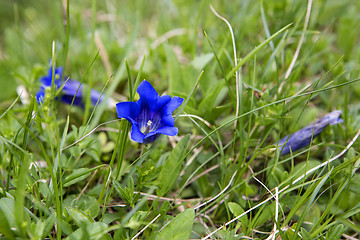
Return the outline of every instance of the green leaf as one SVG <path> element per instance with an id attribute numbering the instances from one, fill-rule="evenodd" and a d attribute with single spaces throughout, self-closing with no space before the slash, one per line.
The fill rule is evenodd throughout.
<path id="1" fill-rule="evenodd" d="M 259 226 L 265 223 L 271 219 L 275 218 L 274 217 L 275 207 L 276 202 L 273 202 L 268 205 L 264 206 L 257 214 L 254 218 L 255 220 L 256 218 L 256 225 Z"/>
<path id="2" fill-rule="evenodd" d="M 55 214 L 51 214 L 46 220 L 45 222 L 45 226 L 44 228 L 42 237 L 44 238 L 49 234 L 51 230 L 54 226 L 55 220 L 56 220 L 56 216 Z"/>
<path id="3" fill-rule="evenodd" d="M 67 187 L 76 183 L 87 178 L 90 174 L 89 169 L 87 168 L 79 168 L 81 169 L 76 169 L 69 175 L 65 178 L 64 188 L 65 187 Z"/>
<path id="4" fill-rule="evenodd" d="M 0 199 L 0 225 L 1 225 L 0 229 L 0 233 L 11 235 L 10 230 L 10 229 L 14 229 L 13 233 L 20 235 L 22 234 L 19 230 L 18 224 L 16 221 L 15 200 L 12 198 L 5 197 Z M 23 216 L 24 221 L 21 223 L 25 225 L 23 227 L 27 225 L 25 224 L 30 224 L 30 218 L 28 214 L 29 210 L 24 207 L 22 207 L 23 211 L 22 210 Z"/>
<path id="5" fill-rule="evenodd" d="M 108 226 L 104 223 L 97 222 L 89 224 L 88 224 L 78 229 L 67 237 L 66 240 L 80 240 L 85 239 L 85 235 L 87 237 L 86 239 L 92 240 L 96 240 L 100 239 L 105 240 L 111 239 L 111 237 L 107 234 L 108 230 Z"/>
<path id="6" fill-rule="evenodd" d="M 317 185 L 315 183 L 307 190 L 308 192 L 310 188 L 311 189 L 311 193 L 310 197 L 306 197 L 305 193 L 302 198 L 305 203 L 306 201 L 306 204 L 303 212 L 298 221 L 298 224 L 295 230 L 295 235 L 300 229 L 301 223 L 303 222 L 305 217 L 309 211 L 313 202 L 317 200 L 317 197 L 320 192 L 321 189 L 328 179 L 331 174 L 333 170 L 333 167 L 327 174 L 323 176 Z"/>
<path id="7" fill-rule="evenodd" d="M 189 208 L 175 217 L 169 224 L 165 226 L 163 230 L 157 234 L 155 240 L 165 240 L 163 239 L 180 240 L 189 239 L 192 229 L 192 227 L 195 215 L 194 209 L 190 208 Z"/>
<path id="8" fill-rule="evenodd" d="M 232 214 L 237 217 L 238 216 L 242 214 L 243 212 L 244 214 L 244 209 L 238 204 L 234 202 L 230 202 L 229 201 L 228 206 Z M 248 224 L 248 220 L 246 215 L 245 215 L 243 216 L 239 219 L 246 227 Z"/>
<path id="9" fill-rule="evenodd" d="M 327 232 L 326 237 L 327 240 L 336 240 L 340 239 L 342 234 L 344 233 L 345 229 L 344 225 L 340 224 L 336 225 L 330 228 L 331 229 Z"/>
<path id="10" fill-rule="evenodd" d="M 251 58 L 262 48 L 265 46 L 277 36 L 288 28 L 293 24 L 291 23 L 290 23 L 275 33 L 260 44 L 256 47 L 249 53 L 243 58 L 242 58 L 236 66 L 227 74 L 226 78 L 228 79 L 235 74 L 235 72 Z"/>
<path id="11" fill-rule="evenodd" d="M 198 108 L 201 112 L 201 114 L 208 114 L 211 118 L 211 114 L 209 114 L 209 110 L 213 109 L 213 106 L 220 92 L 223 88 L 224 87 L 226 82 L 223 79 L 222 81 L 218 81 L 215 85 L 213 85 L 211 89 L 204 98 L 201 102 Z"/>
<path id="12" fill-rule="evenodd" d="M 69 195 L 64 199 L 63 203 L 63 207 L 67 208 L 71 208 L 79 210 L 93 218 L 97 217 L 98 214 L 100 210 L 100 206 L 96 198 L 93 197 L 88 195 L 83 195 L 78 199 L 77 200 L 77 195 Z"/>
<path id="13" fill-rule="evenodd" d="M 172 49 L 168 44 L 164 44 L 164 50 L 165 52 L 168 69 L 169 77 L 169 90 L 171 94 L 178 93 L 188 93 L 191 88 L 191 82 L 184 78 L 182 69 L 181 68 L 181 64 L 180 64 L 176 55 Z"/>
<path id="14" fill-rule="evenodd" d="M 301 229 L 300 233 L 303 240 L 311 240 L 313 239 L 310 234 L 305 228 L 301 228 Z"/>
<path id="15" fill-rule="evenodd" d="M 159 188 L 157 191 L 158 196 L 160 197 L 164 195 L 169 191 L 176 180 L 180 172 L 182 162 L 183 162 L 187 147 L 190 139 L 190 135 L 186 135 L 186 136 L 182 138 L 170 154 L 170 155 L 161 170 L 159 176 L 157 180 L 157 184 Z"/>
<path id="16" fill-rule="evenodd" d="M 79 210 L 72 208 L 65 208 L 68 213 L 70 216 L 75 222 L 79 227 L 83 225 L 83 223 L 93 223 L 94 221 L 90 216 Z"/>
<path id="17" fill-rule="evenodd" d="M 291 176 L 294 178 L 292 179 L 296 179 L 308 171 L 308 170 L 313 168 L 319 165 L 320 163 L 320 161 L 314 160 L 309 160 L 305 162 L 302 162 L 296 165 L 291 173 Z M 310 177 L 312 176 L 310 173 L 308 177 Z"/>
<path id="18" fill-rule="evenodd" d="M 14 207 L 14 199 L 8 198 L 1 198 L 0 201 L 0 209 L 4 215 L 4 216 L 0 217 L 3 219 L 6 219 L 6 221 L 10 227 L 15 228 L 16 228 L 15 214 Z M 2 223 L 3 221 L 0 222 Z"/>
<path id="19" fill-rule="evenodd" d="M 9 215 L 5 214 L 2 210 L 2 207 L 0 207 L 0 233 L 4 235 L 5 237 L 10 239 L 14 239 L 15 237 L 14 233 L 11 231 L 10 226 L 8 220 Z M 0 204 L 3 204 L 3 202 L 0 202 Z M 2 200 L 1 198 L 0 201 Z"/>
<path id="20" fill-rule="evenodd" d="M 80 181 L 83 180 L 89 176 L 91 172 L 92 172 L 104 166 L 105 165 L 100 165 L 98 166 L 90 169 L 86 168 L 80 168 L 73 171 L 73 173 L 72 173 L 65 178 L 63 187 L 67 187 Z"/>
<path id="21" fill-rule="evenodd" d="M 200 70 L 201 70 L 213 59 L 214 55 L 213 53 L 206 53 L 208 54 L 204 54 L 195 58 L 191 62 L 191 64 L 195 69 Z"/>
<path id="22" fill-rule="evenodd" d="M 138 211 L 131 217 L 129 221 L 125 226 L 132 229 L 136 229 L 142 225 L 144 220 L 150 213 L 149 211 Z"/>

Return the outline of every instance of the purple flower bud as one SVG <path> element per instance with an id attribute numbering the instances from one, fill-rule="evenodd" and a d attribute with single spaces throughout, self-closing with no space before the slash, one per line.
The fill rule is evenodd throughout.
<path id="1" fill-rule="evenodd" d="M 335 110 L 317 121 L 303 128 L 292 134 L 281 139 L 277 145 L 281 155 L 285 155 L 289 153 L 291 148 L 291 151 L 295 151 L 310 145 L 312 139 L 318 136 L 328 125 L 333 125 L 344 121 L 340 119 L 341 111 L 339 110 Z"/>

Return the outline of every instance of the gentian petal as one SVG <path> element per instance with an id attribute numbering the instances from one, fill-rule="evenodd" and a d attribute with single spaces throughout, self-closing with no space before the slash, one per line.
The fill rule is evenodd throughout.
<path id="1" fill-rule="evenodd" d="M 84 104 L 82 91 L 83 89 L 82 84 L 80 84 L 80 82 L 74 80 L 68 79 L 64 81 L 62 91 L 61 101 L 68 104 L 74 103 L 72 104 L 76 106 L 84 107 Z"/>
<path id="2" fill-rule="evenodd" d="M 52 81 L 53 67 L 51 66 L 48 71 L 48 75 L 41 78 L 40 81 L 44 86 L 50 87 L 52 85 Z M 54 84 L 55 84 L 57 88 L 59 88 L 61 79 L 62 79 L 62 75 L 63 69 L 62 67 L 55 67 L 54 72 L 55 79 Z"/>
<path id="3" fill-rule="evenodd" d="M 150 143 L 157 139 L 161 134 L 167 135 L 169 136 L 173 136 L 177 135 L 178 131 L 178 128 L 174 127 L 165 126 L 156 130 L 145 135 L 143 143 Z"/>
<path id="4" fill-rule="evenodd" d="M 90 92 L 90 98 L 93 105 L 94 105 L 94 107 L 99 100 L 99 104 L 103 101 L 104 97 L 105 96 L 102 96 L 100 92 L 97 91 L 92 89 Z"/>
<path id="5" fill-rule="evenodd" d="M 82 97 L 80 96 L 71 95 L 63 94 L 61 97 L 61 101 L 65 103 L 70 105 L 71 104 L 75 105 L 76 106 L 84 107 L 84 105 Z"/>
<path id="6" fill-rule="evenodd" d="M 64 94 L 71 95 L 75 95 L 82 96 L 82 83 L 80 86 L 80 82 L 69 79 L 65 81 L 64 80 L 62 91 Z"/>
<path id="7" fill-rule="evenodd" d="M 155 105 L 155 106 L 154 110 L 155 109 L 158 111 L 162 111 L 163 108 L 171 101 L 171 97 L 168 95 L 162 95 L 164 96 L 160 96 L 157 101 Z"/>
<path id="8" fill-rule="evenodd" d="M 178 134 L 178 128 L 176 127 L 166 126 L 164 126 L 160 128 L 153 132 L 156 133 L 162 134 L 170 136 L 174 136 Z"/>
<path id="9" fill-rule="evenodd" d="M 154 134 L 156 135 L 147 136 L 144 138 L 143 143 L 147 144 L 152 142 L 156 140 L 161 134 Z"/>
<path id="10" fill-rule="evenodd" d="M 137 124 L 135 123 L 132 124 L 131 135 L 131 139 L 136 142 L 141 143 L 143 143 L 145 136 L 140 130 Z"/>
<path id="11" fill-rule="evenodd" d="M 45 93 L 45 89 L 42 87 L 40 87 L 40 90 L 36 93 L 36 97 L 38 104 L 42 103 L 44 101 Z"/>
<path id="12" fill-rule="evenodd" d="M 338 123 L 342 123 L 344 121 L 340 118 L 341 112 L 341 110 L 336 110 L 326 115 L 321 119 L 319 120 L 323 120 L 321 121 L 328 123 L 329 125 L 333 125 Z"/>
<path id="13" fill-rule="evenodd" d="M 148 81 L 144 80 L 145 81 L 141 82 L 137 89 L 137 91 L 139 95 L 141 100 L 141 104 L 145 106 L 148 106 L 150 111 L 153 112 L 156 110 L 157 104 L 159 97 L 158 93 L 156 91 Z"/>
<path id="14" fill-rule="evenodd" d="M 138 103 L 134 102 L 119 102 L 121 103 L 117 103 L 116 106 L 117 116 L 120 118 L 124 118 L 130 122 L 134 125 L 135 121 L 138 116 L 140 112 L 140 109 Z"/>
<path id="15" fill-rule="evenodd" d="M 175 96 L 163 107 L 162 114 L 162 121 L 163 125 L 165 125 L 173 127 L 175 123 L 175 121 L 172 115 L 173 112 L 182 104 L 184 99 L 179 97 Z"/>
<path id="16" fill-rule="evenodd" d="M 278 145 L 282 156 L 289 153 L 291 148 L 291 151 L 295 151 L 307 146 L 311 143 L 311 139 L 313 139 L 319 135 L 326 127 L 326 126 L 336 124 L 342 122 L 342 119 L 339 118 L 341 113 L 339 109 L 326 115 L 314 123 L 307 126 L 290 135 L 283 138 L 278 142 Z"/>

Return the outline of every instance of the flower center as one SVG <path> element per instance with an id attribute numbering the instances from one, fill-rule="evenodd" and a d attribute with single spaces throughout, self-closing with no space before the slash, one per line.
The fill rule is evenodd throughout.
<path id="1" fill-rule="evenodd" d="M 151 128 L 152 122 L 151 120 L 147 120 L 149 121 L 145 124 L 147 125 L 141 128 L 141 132 L 146 135 L 146 134 L 150 132 Z"/>

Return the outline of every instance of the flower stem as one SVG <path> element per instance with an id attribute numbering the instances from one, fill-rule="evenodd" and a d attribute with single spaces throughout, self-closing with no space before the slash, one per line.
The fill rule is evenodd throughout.
<path id="1" fill-rule="evenodd" d="M 118 156 L 117 168 L 116 169 L 115 180 L 118 181 L 120 177 L 121 168 L 124 157 L 125 151 L 126 143 L 129 127 L 129 122 L 127 121 L 122 121 L 121 127 L 122 131 L 123 132 L 119 133 L 120 139 L 120 150 Z"/>

